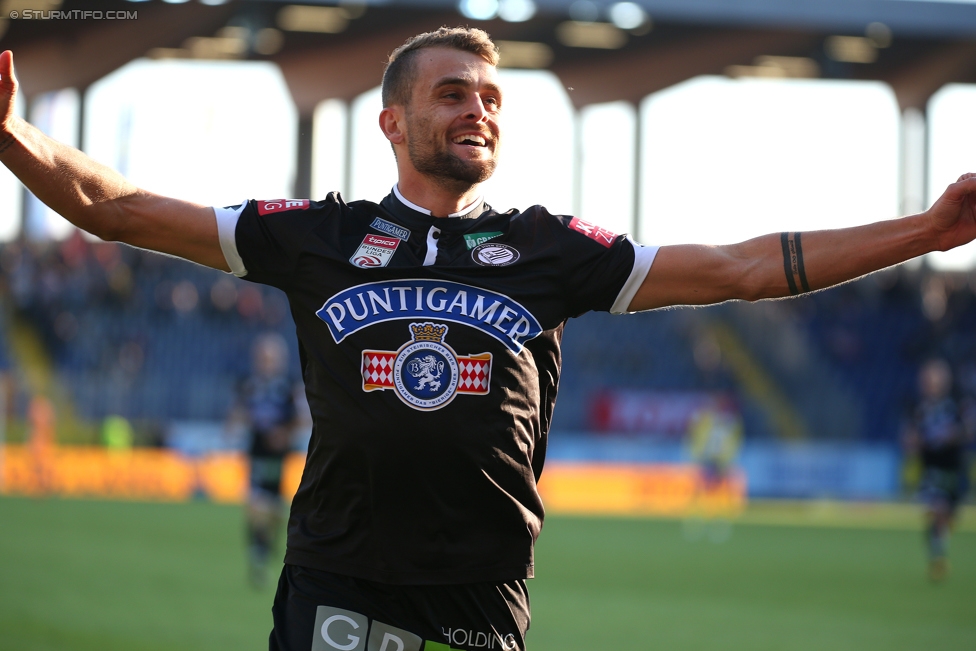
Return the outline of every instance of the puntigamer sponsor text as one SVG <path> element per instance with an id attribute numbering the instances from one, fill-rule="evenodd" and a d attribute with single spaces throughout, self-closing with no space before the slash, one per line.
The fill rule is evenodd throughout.
<path id="1" fill-rule="evenodd" d="M 328 326 L 336 344 L 347 336 L 367 326 L 396 319 L 431 318 L 452 321 L 477 328 L 501 342 L 514 352 L 521 352 L 524 342 L 538 336 L 542 331 L 541 325 L 527 309 L 506 295 L 459 283 L 421 279 L 414 280 L 382 281 L 357 286 L 338 293 L 328 299 L 316 313 Z"/>

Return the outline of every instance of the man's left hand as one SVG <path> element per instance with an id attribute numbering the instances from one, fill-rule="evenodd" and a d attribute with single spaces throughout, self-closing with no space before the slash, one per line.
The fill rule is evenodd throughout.
<path id="1" fill-rule="evenodd" d="M 950 184 L 941 197 L 925 213 L 930 219 L 936 235 L 939 249 L 945 251 L 965 244 L 976 239 L 976 173 L 968 173 L 961 176 L 956 183 Z"/>

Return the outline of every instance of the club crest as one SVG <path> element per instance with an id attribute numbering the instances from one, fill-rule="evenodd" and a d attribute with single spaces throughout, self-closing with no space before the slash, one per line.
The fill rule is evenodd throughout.
<path id="1" fill-rule="evenodd" d="M 518 250 L 506 244 L 494 243 L 489 242 L 476 246 L 472 251 L 472 257 L 475 262 L 483 266 L 506 266 L 517 262 L 520 257 Z"/>
<path id="2" fill-rule="evenodd" d="M 451 401 L 457 393 L 485 395 L 489 392 L 491 353 L 460 357 L 443 341 L 449 329 L 446 324 L 426 322 L 409 324 L 412 339 L 396 351 L 363 350 L 362 362 L 363 391 L 393 389 L 404 403 L 415 409 L 426 411 L 440 409 Z"/>

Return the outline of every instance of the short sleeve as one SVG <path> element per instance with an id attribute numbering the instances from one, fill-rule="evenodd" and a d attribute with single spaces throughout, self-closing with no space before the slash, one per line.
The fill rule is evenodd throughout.
<path id="1" fill-rule="evenodd" d="M 573 316 L 589 311 L 607 311 L 618 314 L 627 312 L 629 306 L 652 264 L 658 250 L 657 246 L 642 246 L 628 236 L 615 234 L 599 226 L 578 218 L 569 216 L 556 216 L 561 258 L 566 261 L 565 273 L 567 300 Z"/>
<path id="2" fill-rule="evenodd" d="M 214 207 L 217 224 L 220 247 L 230 270 L 236 277 L 243 277 L 247 275 L 247 270 L 239 253 L 236 242 L 236 228 L 241 215 L 247 205 L 247 201 L 236 206 L 226 207 Z"/>
<path id="3" fill-rule="evenodd" d="M 644 281 L 652 265 L 658 251 L 659 246 L 645 246 L 638 243 L 626 235 L 625 240 L 634 248 L 634 262 L 631 272 L 612 305 L 610 311 L 615 314 L 629 313 L 629 307 L 638 290 Z"/>
<path id="4" fill-rule="evenodd" d="M 320 203 L 307 200 L 250 200 L 238 206 L 223 208 L 215 208 L 220 245 L 228 265 L 234 275 L 250 281 L 277 286 L 286 283 L 296 269 L 298 260 L 308 240 L 308 235 L 321 218 L 322 212 L 328 208 Z"/>

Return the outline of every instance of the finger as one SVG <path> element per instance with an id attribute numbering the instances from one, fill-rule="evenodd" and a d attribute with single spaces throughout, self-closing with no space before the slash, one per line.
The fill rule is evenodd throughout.
<path id="1" fill-rule="evenodd" d="M 16 85 L 16 78 L 14 72 L 13 56 L 12 51 L 7 50 L 0 53 L 0 82 L 4 85 Z"/>
<path id="2" fill-rule="evenodd" d="M 961 176 L 956 182 L 949 185 L 946 189 L 941 200 L 951 203 L 956 203 L 964 201 L 971 196 L 976 195 L 976 173 L 968 173 Z"/>
<path id="3" fill-rule="evenodd" d="M 976 190 L 976 173 L 967 173 L 960 177 L 958 181 L 950 187 L 957 187 L 962 194 L 969 194 Z"/>

